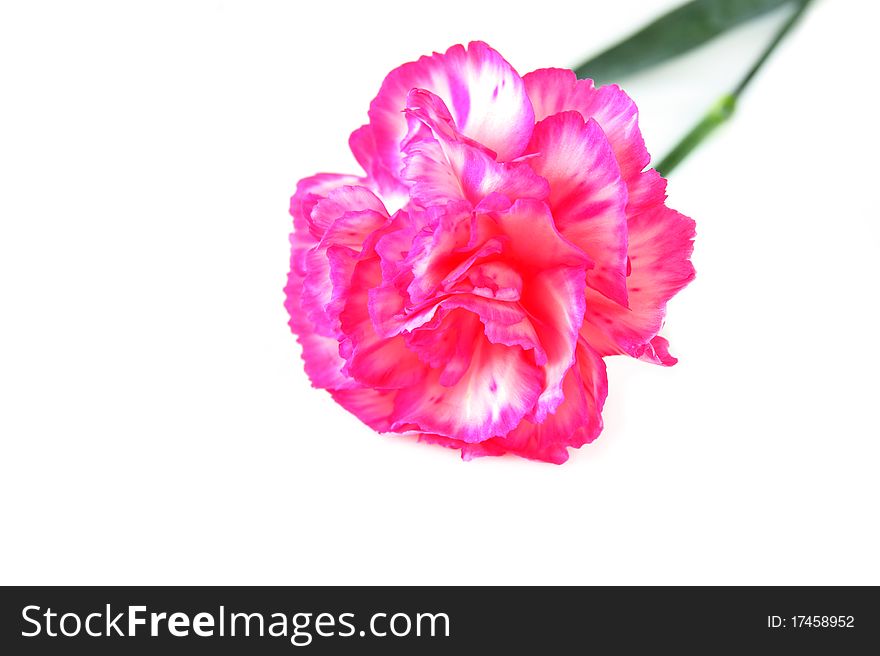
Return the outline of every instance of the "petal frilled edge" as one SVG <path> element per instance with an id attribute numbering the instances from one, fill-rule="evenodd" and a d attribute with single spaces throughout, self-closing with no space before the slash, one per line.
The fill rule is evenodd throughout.
<path id="1" fill-rule="evenodd" d="M 428 91 L 417 89 L 408 94 L 406 113 L 410 128 L 407 136 L 401 144 L 405 165 L 400 175 L 410 186 L 411 199 L 423 207 L 464 200 L 475 206 L 492 193 L 500 193 L 512 200 L 519 198 L 543 199 L 550 193 L 547 181 L 535 174 L 525 161 L 499 162 L 481 145 L 463 135 L 442 100 Z"/>
<path id="2" fill-rule="evenodd" d="M 663 205 L 660 205 L 629 219 L 629 254 L 631 273 L 627 279 L 630 307 L 624 308 L 591 290 L 587 290 L 587 308 L 581 334 L 601 355 L 624 354 L 658 364 L 671 365 L 677 360 L 669 355 L 667 341 L 657 337 L 665 315 L 667 302 L 695 277 L 694 267 L 690 261 L 695 233 L 695 225 L 693 220 Z"/>
<path id="3" fill-rule="evenodd" d="M 332 193 L 348 185 L 354 185 L 364 181 L 356 176 L 324 173 L 315 175 L 300 181 L 290 204 L 290 213 L 294 221 L 294 231 L 290 236 L 291 250 L 290 269 L 285 290 L 285 306 L 290 317 L 289 325 L 301 346 L 305 369 L 313 385 L 320 388 L 350 388 L 354 384 L 340 372 L 345 361 L 338 356 L 338 344 L 332 330 L 327 330 L 327 324 L 323 315 L 317 317 L 322 326 L 317 326 L 307 309 L 303 307 L 304 281 L 311 270 L 308 263 L 309 252 L 317 246 L 318 240 L 311 229 L 311 215 L 316 205 Z M 331 286 L 329 268 L 321 267 L 321 273 L 329 277 L 323 282 L 327 288 Z"/>
<path id="4" fill-rule="evenodd" d="M 407 125 L 401 113 L 405 107 L 408 93 L 413 89 L 426 89 L 443 99 L 462 133 L 495 152 L 500 162 L 517 158 L 528 143 L 534 123 L 534 113 L 521 77 L 499 53 L 483 42 L 471 42 L 467 48 L 460 45 L 453 46 L 443 54 L 437 53 L 403 65 L 391 72 L 385 79 L 369 110 L 369 128 L 358 131 L 352 136 L 352 148 L 369 174 L 382 178 L 398 178 L 402 166 L 400 143 L 407 132 Z"/>
<path id="5" fill-rule="evenodd" d="M 370 427 L 379 432 L 388 432 L 390 429 L 396 391 L 392 390 L 378 390 L 366 388 L 330 390 L 334 400 Z"/>
<path id="6" fill-rule="evenodd" d="M 523 76 L 525 86 L 534 108 L 536 120 L 541 120 L 549 116 L 568 110 L 578 111 L 585 119 L 593 118 L 598 122 L 610 142 L 624 179 L 629 184 L 647 165 L 650 159 L 638 126 L 638 110 L 631 98 L 616 85 L 607 85 L 597 88 L 590 79 L 578 80 L 572 70 L 554 68 L 538 69 Z"/>
<path id="7" fill-rule="evenodd" d="M 363 183 L 364 179 L 356 176 L 343 174 L 321 173 L 299 180 L 296 191 L 290 201 L 289 213 L 294 218 L 294 226 L 296 231 L 308 231 L 311 213 L 316 204 L 325 198 L 333 191 L 347 185 L 358 185 Z"/>
<path id="8" fill-rule="evenodd" d="M 469 368 L 454 385 L 446 386 L 441 383 L 442 372 L 438 369 L 430 369 L 427 376 L 419 383 L 399 390 L 395 402 L 393 431 L 416 425 L 420 432 L 431 433 L 468 442 L 480 442 L 495 436 L 505 435 L 515 428 L 534 405 L 543 387 L 544 373 L 521 348 L 489 343 L 477 327 L 472 327 L 473 347 Z"/>
<path id="9" fill-rule="evenodd" d="M 512 455 L 559 465 L 569 458 L 568 448 L 578 448 L 596 439 L 603 429 L 602 411 L 607 394 L 607 380 L 605 364 L 601 357 L 581 339 L 577 351 L 577 364 L 567 372 L 563 387 L 565 399 L 556 411 L 539 424 L 526 418 L 506 436 L 473 443 L 433 434 L 421 434 L 420 441 L 460 450 L 463 459 L 468 460 L 478 457 Z"/>
<path id="10" fill-rule="evenodd" d="M 330 307 L 332 300 L 341 298 L 347 289 L 352 270 L 353 261 L 360 253 L 368 237 L 389 222 L 390 218 L 382 202 L 370 190 L 360 186 L 345 185 L 329 192 L 326 197 L 316 202 L 307 221 L 310 235 L 320 241 L 305 253 L 305 275 L 302 288 L 301 306 L 319 334 L 329 337 L 338 337 L 339 330 L 336 312 Z"/>

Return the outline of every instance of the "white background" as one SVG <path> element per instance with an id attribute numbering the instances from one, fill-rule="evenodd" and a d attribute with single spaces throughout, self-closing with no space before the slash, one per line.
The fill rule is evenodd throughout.
<path id="1" fill-rule="evenodd" d="M 878 437 L 878 266 L 877 7 L 864 1 L 820 0 L 747 91 L 735 119 L 670 177 L 670 204 L 697 219 L 696 281 L 671 303 L 666 332 L 681 363 L 671 370 L 613 358 L 604 434 L 560 467 L 510 458 L 461 462 L 456 452 L 375 434 L 308 384 L 282 303 L 288 256 L 288 200 L 298 178 L 320 171 L 358 172 L 346 145 L 388 70 L 419 55 L 478 37 L 491 43 L 520 71 L 575 64 L 672 6 L 675 2 L 447 1 L 439 5 L 407 1 L 371 2 L 4 2 L 0 11 L 0 431 L 2 438 L 0 583 L 232 584 L 440 583 L 719 584 L 878 584 Z M 624 83 L 638 103 L 649 149 L 660 156 L 738 76 L 781 20 L 778 13 L 723 38 L 697 53 Z"/>

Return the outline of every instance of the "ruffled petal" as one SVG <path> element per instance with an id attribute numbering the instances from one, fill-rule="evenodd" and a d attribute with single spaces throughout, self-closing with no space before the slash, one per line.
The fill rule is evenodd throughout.
<path id="1" fill-rule="evenodd" d="M 587 289 L 587 306 L 584 325 L 581 332 L 590 345 L 602 355 L 625 354 L 651 362 L 667 365 L 675 364 L 675 358 L 669 355 L 666 340 L 654 340 L 662 325 L 667 301 L 690 282 L 696 274 L 689 259 L 692 252 L 695 233 L 693 220 L 675 211 L 661 205 L 629 219 L 629 256 L 632 274 L 627 278 L 630 308 L 624 308 L 592 290 Z"/>
<path id="2" fill-rule="evenodd" d="M 329 294 L 316 300 L 313 289 L 304 290 L 306 278 L 310 277 L 312 286 L 316 284 L 329 291 L 331 287 L 330 269 L 325 260 L 318 258 L 317 267 L 311 255 L 318 243 L 318 238 L 310 229 L 311 215 L 316 205 L 341 188 L 359 183 L 363 180 L 354 176 L 333 174 L 319 174 L 300 181 L 290 204 L 290 212 L 294 220 L 294 233 L 290 235 L 291 247 L 290 271 L 285 289 L 285 306 L 290 317 L 289 327 L 298 336 L 306 371 L 313 385 L 320 388 L 347 388 L 354 384 L 340 372 L 345 362 L 339 357 L 336 331 L 331 328 L 324 312 L 323 302 L 329 301 Z"/>
<path id="3" fill-rule="evenodd" d="M 594 264 L 582 250 L 567 240 L 558 230 L 546 204 L 539 201 L 519 199 L 507 209 L 490 213 L 506 240 L 502 259 L 522 276 L 522 290 L 518 305 L 524 308 L 539 347 L 535 348 L 536 360 L 543 368 L 545 376 L 544 387 L 532 414 L 539 422 L 563 400 L 561 387 L 567 371 L 573 363 L 579 328 L 583 322 L 586 275 Z"/>
<path id="4" fill-rule="evenodd" d="M 302 266 L 293 264 L 299 254 L 295 247 L 292 254 L 291 270 L 288 275 L 288 283 L 285 289 L 285 306 L 289 315 L 289 326 L 296 335 L 302 349 L 301 356 L 304 362 L 304 368 L 313 386 L 318 388 L 341 389 L 352 387 L 354 383 L 341 371 L 346 362 L 339 356 L 339 344 L 336 338 L 320 334 L 302 306 L 303 279 Z M 293 234 L 290 241 L 295 242 Z"/>
<path id="5" fill-rule="evenodd" d="M 583 322 L 585 310 L 585 273 L 583 267 L 558 267 L 542 271 L 528 280 L 525 286 L 521 303 L 531 318 L 540 345 L 546 355 L 545 372 L 545 384 L 534 411 L 534 417 L 539 423 L 558 408 L 564 397 L 563 381 L 574 362 L 579 330 Z"/>
<path id="6" fill-rule="evenodd" d="M 631 179 L 628 185 L 627 217 L 631 217 L 657 206 L 664 204 L 666 197 L 666 189 L 667 181 L 654 169 L 649 169 Z"/>
<path id="7" fill-rule="evenodd" d="M 592 268 L 593 261 L 579 248 L 563 236 L 557 228 L 549 209 L 544 202 L 530 199 L 517 199 L 509 208 L 489 213 L 506 239 L 504 247 L 504 260 L 514 266 L 523 275 L 560 266 L 566 266 Z"/>
<path id="8" fill-rule="evenodd" d="M 339 331 L 335 323 L 330 317 L 327 310 L 332 297 L 331 264 L 327 256 L 327 250 L 316 246 L 309 250 L 306 254 L 306 261 L 307 273 L 303 282 L 300 304 L 303 311 L 313 325 L 316 332 L 327 337 L 336 337 Z"/>
<path id="9" fill-rule="evenodd" d="M 308 218 L 309 230 L 316 239 L 322 239 L 329 228 L 336 220 L 351 212 L 363 212 L 368 211 L 388 218 L 388 213 L 382 201 L 370 190 L 362 186 L 346 185 L 331 190 L 326 197 L 316 202 Z M 345 228 L 352 233 L 345 239 L 345 245 L 359 250 L 367 234 L 375 229 L 365 225 L 359 225 L 357 221 L 353 221 Z M 335 243 L 340 243 L 340 235 L 337 234 Z"/>
<path id="10" fill-rule="evenodd" d="M 370 124 L 366 124 L 352 132 L 349 138 L 349 146 L 355 158 L 367 174 L 368 185 L 375 187 L 380 194 L 388 201 L 392 199 L 405 199 L 407 195 L 406 187 L 400 179 L 398 161 L 392 162 L 382 157 L 376 141 L 374 128 Z M 403 206 L 403 202 L 388 204 Z"/>
<path id="11" fill-rule="evenodd" d="M 390 430 L 396 393 L 394 390 L 376 390 L 368 388 L 330 390 L 334 400 L 369 426 L 379 432 L 386 432 Z"/>
<path id="12" fill-rule="evenodd" d="M 305 275 L 305 255 L 307 251 L 298 235 L 295 233 L 290 235 L 291 249 L 290 268 L 287 278 L 287 283 L 284 289 L 285 299 L 284 304 L 290 318 L 288 324 L 293 334 L 301 334 L 314 331 L 314 327 L 303 311 L 301 302 L 303 282 Z"/>
<path id="13" fill-rule="evenodd" d="M 504 249 L 505 243 L 502 238 L 495 236 L 489 238 L 480 245 L 469 250 L 467 241 L 461 246 L 461 237 L 468 239 L 468 233 L 461 234 L 457 237 L 455 233 L 443 230 L 442 226 L 431 233 L 424 233 L 413 249 L 411 259 L 413 277 L 407 289 L 411 301 L 417 304 L 443 293 L 451 292 L 462 289 L 462 280 L 466 278 L 473 268 L 488 259 L 498 256 Z M 456 227 L 470 227 L 473 223 L 470 216 L 466 216 L 457 223 Z M 472 292 L 473 285 L 465 289 Z"/>
<path id="14" fill-rule="evenodd" d="M 470 294 L 455 294 L 444 299 L 437 305 L 444 310 L 449 310 L 459 308 L 467 310 L 477 316 L 484 326 L 484 334 L 490 343 L 519 347 L 526 351 L 532 351 L 536 365 L 542 366 L 547 363 L 547 356 L 531 319 L 520 304 L 498 301 Z"/>
<path id="15" fill-rule="evenodd" d="M 356 382 L 341 372 L 346 363 L 339 355 L 339 343 L 336 338 L 322 336 L 316 333 L 303 333 L 297 339 L 302 348 L 302 358 L 304 362 L 304 368 L 314 387 L 325 389 L 348 389 L 359 386 Z"/>
<path id="16" fill-rule="evenodd" d="M 380 311 L 372 309 L 374 322 L 379 324 L 379 333 L 387 337 L 404 333 L 409 348 L 419 355 L 421 360 L 435 366 L 445 361 L 447 354 L 434 345 L 441 339 L 428 333 L 449 331 L 453 333 L 461 333 L 461 328 L 450 321 L 450 316 L 468 316 L 479 320 L 483 325 L 483 332 L 490 343 L 521 347 L 534 352 L 535 363 L 542 367 L 548 360 L 530 318 L 520 305 L 467 293 L 454 293 L 442 297 L 437 301 L 412 309 L 398 304 L 397 313 L 389 316 L 387 310 Z M 388 286 L 370 291 L 371 309 L 382 302 L 387 305 L 395 301 L 385 301 L 386 297 L 393 296 L 393 291 Z"/>
<path id="17" fill-rule="evenodd" d="M 448 311 L 441 309 L 440 313 L 421 329 L 406 335 L 405 340 L 409 349 L 416 353 L 420 359 L 431 367 L 440 370 L 439 384 L 448 387 L 456 384 L 466 372 L 471 362 L 474 338 L 478 333 L 479 321 L 477 316 L 462 309 L 455 309 Z"/>
<path id="18" fill-rule="evenodd" d="M 309 222 L 312 210 L 319 201 L 325 198 L 334 190 L 347 185 L 357 185 L 365 181 L 361 178 L 351 175 L 321 173 L 298 181 L 296 192 L 291 198 L 289 211 L 294 220 L 294 225 L 297 232 L 304 232 L 309 230 Z"/>
<path id="19" fill-rule="evenodd" d="M 307 272 L 304 278 L 301 305 L 320 334 L 330 337 L 339 336 L 338 315 L 347 292 L 355 264 L 368 237 L 391 221 L 380 204 L 380 210 L 348 211 L 333 198 L 334 192 L 328 198 L 318 203 L 312 213 L 313 217 L 320 216 L 320 222 L 329 221 L 330 226 L 323 230 L 322 240 L 306 253 L 306 264 Z M 344 191 L 356 191 L 364 188 L 345 186 Z M 336 212 L 346 212 L 340 216 L 332 217 Z M 364 190 L 377 201 L 369 191 Z"/>
<path id="20" fill-rule="evenodd" d="M 483 42 L 471 42 L 466 50 L 462 45 L 453 46 L 444 54 L 435 53 L 397 68 L 386 77 L 378 94 L 370 105 L 370 129 L 356 132 L 352 137 L 352 147 L 365 169 L 376 178 L 397 178 L 401 169 L 400 143 L 407 131 L 407 125 L 401 114 L 411 89 L 426 89 L 443 99 L 460 131 L 468 137 L 484 145 L 496 153 L 499 161 L 514 159 L 521 154 L 529 140 L 534 123 L 534 114 L 520 76 L 497 52 Z"/>
<path id="21" fill-rule="evenodd" d="M 512 199 L 520 197 L 542 199 L 550 192 L 547 182 L 535 174 L 526 162 L 499 163 L 485 148 L 460 134 L 441 99 L 424 90 L 414 90 L 408 97 L 406 113 L 410 122 L 409 134 L 402 144 L 405 166 L 401 174 L 403 179 L 412 185 L 410 192 L 412 200 L 423 206 L 441 205 L 451 201 L 466 200 L 475 206 L 491 193 L 500 193 Z"/>
<path id="22" fill-rule="evenodd" d="M 398 430 L 401 426 L 416 425 L 420 431 L 458 439 L 467 442 L 479 442 L 495 436 L 504 435 L 516 427 L 534 405 L 543 387 L 544 373 L 522 349 L 489 343 L 476 328 L 471 328 L 471 360 L 468 369 L 453 385 L 445 386 L 441 381 L 442 372 L 438 369 L 430 369 L 425 379 L 418 384 L 399 390 L 395 402 L 393 430 Z"/>
<path id="23" fill-rule="evenodd" d="M 384 337 L 377 333 L 370 316 L 369 307 L 369 291 L 381 285 L 381 268 L 377 256 L 358 262 L 354 270 L 344 306 L 339 316 L 341 328 L 344 338 L 339 352 L 347 359 L 343 372 L 363 385 L 379 389 L 395 389 L 412 385 L 419 381 L 424 374 L 424 367 L 416 355 L 408 349 L 402 336 Z"/>
<path id="24" fill-rule="evenodd" d="M 527 91 L 533 104 L 536 120 L 540 120 L 563 111 L 572 110 L 579 112 L 585 119 L 595 118 L 610 142 L 624 179 L 629 184 L 649 164 L 650 158 L 638 126 L 638 111 L 634 102 L 616 85 L 608 85 L 596 88 L 591 80 L 578 80 L 572 70 L 550 68 L 537 70 L 522 77 Z"/>
<path id="25" fill-rule="evenodd" d="M 567 447 L 577 448 L 592 441 L 601 433 L 603 425 L 601 413 L 607 394 L 607 380 L 605 364 L 601 357 L 581 340 L 577 350 L 577 365 L 568 371 L 563 385 L 564 401 L 554 413 L 538 424 L 526 419 L 513 431 L 504 437 L 496 438 L 477 444 L 463 444 L 456 447 L 462 449 L 462 457 L 466 459 L 482 456 L 492 456 L 510 453 L 531 459 L 560 464 L 568 459 Z"/>
<path id="26" fill-rule="evenodd" d="M 589 286 L 622 305 L 627 306 L 626 274 L 627 242 L 626 208 L 627 190 L 606 137 L 595 120 L 584 121 L 579 112 L 567 111 L 550 116 L 537 124 L 528 150 L 537 154 L 528 160 L 533 169 L 550 183 L 551 192 L 547 202 L 560 233 L 584 251 L 596 265 L 586 276 Z"/>

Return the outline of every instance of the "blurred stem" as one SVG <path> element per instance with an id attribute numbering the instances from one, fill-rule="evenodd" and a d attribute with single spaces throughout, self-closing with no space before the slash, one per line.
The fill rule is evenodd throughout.
<path id="1" fill-rule="evenodd" d="M 664 178 L 719 126 L 727 121 L 734 113 L 738 99 L 770 56 L 801 17 L 811 0 L 797 0 L 796 8 L 749 70 L 732 91 L 722 96 L 693 128 L 688 132 L 662 161 L 654 167 Z"/>

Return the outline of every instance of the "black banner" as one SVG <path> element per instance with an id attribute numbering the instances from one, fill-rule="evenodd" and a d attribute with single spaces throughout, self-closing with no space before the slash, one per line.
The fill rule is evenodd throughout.
<path id="1" fill-rule="evenodd" d="M 491 588 L 425 587 L 10 587 L 2 589 L 0 654 L 110 654 L 153 653 L 342 654 L 349 653 L 424 654 L 468 653 L 472 650 L 491 649 L 493 653 L 586 653 L 598 647 L 613 647 L 616 653 L 642 653 L 646 644 L 674 653 L 712 653 L 717 647 L 853 653 L 880 645 L 880 607 L 876 588 L 814 587 L 761 588 L 751 587 L 567 587 L 495 587 Z"/>

